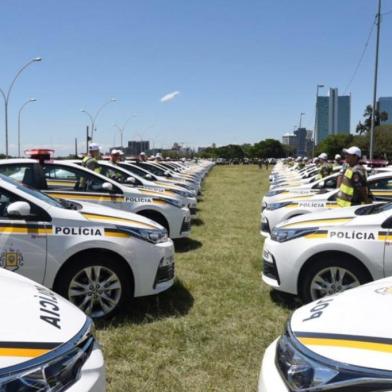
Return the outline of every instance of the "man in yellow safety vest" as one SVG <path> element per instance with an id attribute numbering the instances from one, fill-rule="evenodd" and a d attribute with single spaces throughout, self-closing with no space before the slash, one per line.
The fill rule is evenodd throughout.
<path id="1" fill-rule="evenodd" d="M 84 157 L 82 161 L 82 166 L 83 166 L 97 173 L 101 173 L 101 169 L 98 163 L 98 161 L 100 153 L 100 149 L 99 145 L 95 143 L 91 143 L 89 146 L 89 154 Z"/>
<path id="2" fill-rule="evenodd" d="M 345 159 L 348 166 L 345 171 L 340 185 L 336 200 L 338 205 L 341 207 L 346 207 L 363 204 L 367 204 L 372 202 L 369 196 L 369 192 L 367 182 L 367 177 L 365 168 L 360 163 L 361 151 L 357 146 L 353 146 L 347 149 L 343 149 L 343 153 L 345 154 Z"/>

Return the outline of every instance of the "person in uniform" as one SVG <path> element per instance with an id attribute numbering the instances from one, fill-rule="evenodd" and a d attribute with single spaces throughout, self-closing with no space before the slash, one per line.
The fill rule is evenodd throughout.
<path id="1" fill-rule="evenodd" d="M 109 162 L 114 165 L 118 165 L 118 162 L 121 161 L 122 155 L 123 157 L 123 153 L 122 151 L 117 149 L 112 149 L 114 150 L 111 150 Z"/>
<path id="2" fill-rule="evenodd" d="M 341 207 L 346 207 L 363 204 L 368 204 L 372 202 L 369 196 L 369 191 L 367 181 L 366 169 L 360 164 L 361 155 L 361 151 L 357 146 L 353 146 L 343 151 L 347 165 L 339 189 L 336 200 L 338 205 Z"/>
<path id="3" fill-rule="evenodd" d="M 319 158 L 320 164 L 319 173 L 318 178 L 324 178 L 331 174 L 332 170 L 332 168 L 330 164 L 328 162 L 328 155 L 325 153 L 321 153 L 318 158 Z"/>
<path id="4" fill-rule="evenodd" d="M 91 143 L 89 146 L 89 151 L 88 155 L 85 156 L 82 161 L 82 166 L 83 166 L 99 174 L 101 171 L 101 169 L 98 163 L 98 161 L 100 154 L 100 149 L 99 145 L 95 143 Z"/>

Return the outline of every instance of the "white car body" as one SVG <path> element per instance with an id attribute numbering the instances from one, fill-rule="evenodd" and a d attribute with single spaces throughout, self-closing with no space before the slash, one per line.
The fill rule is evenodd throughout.
<path id="1" fill-rule="evenodd" d="M 40 285 L 26 278 L 0 268 L 0 309 L 2 316 L 0 326 L 0 388 L 5 391 L 17 391 L 60 390 L 70 392 L 105 392 L 105 369 L 103 356 L 100 348 L 94 336 L 94 328 L 91 320 L 82 312 L 59 295 Z"/>
<path id="2" fill-rule="evenodd" d="M 27 188 L 4 176 L 0 176 L 0 250 L 0 266 L 23 275 L 60 293 L 93 317 L 105 317 L 115 312 L 130 298 L 157 294 L 168 289 L 174 282 L 174 247 L 164 228 L 153 221 L 138 215 L 84 202 L 63 205 L 36 190 Z M 87 286 L 90 281 L 95 281 L 99 288 Z M 31 212 L 22 213 L 26 206 Z M 93 272 L 94 276 L 86 276 Z M 103 296 L 105 300 L 100 302 Z"/>
<path id="3" fill-rule="evenodd" d="M 264 209 L 268 204 L 277 202 L 284 199 L 288 199 L 292 197 L 320 192 L 320 190 L 331 190 L 336 189 L 338 173 L 331 174 L 332 175 L 306 183 L 302 185 L 293 187 L 281 187 L 268 191 L 264 196 L 262 200 L 262 209 Z"/>
<path id="4" fill-rule="evenodd" d="M 377 391 L 392 392 L 392 365 L 391 358 L 392 334 L 390 326 L 392 321 L 390 309 L 392 308 L 392 278 L 385 278 L 348 291 L 313 302 L 296 310 L 290 318 L 284 335 L 272 343 L 265 351 L 259 379 L 258 392 L 321 391 L 338 391 L 342 390 L 353 391 Z"/>
<path id="5" fill-rule="evenodd" d="M 136 188 L 124 185 L 76 164 L 62 161 L 50 161 L 43 164 L 45 176 L 42 180 L 44 188 L 38 187 L 53 197 L 70 200 L 85 201 L 129 212 L 137 213 L 157 221 L 167 229 L 171 238 L 176 239 L 190 236 L 191 227 L 191 218 L 189 209 L 185 207 L 183 202 L 153 191 L 145 192 Z M 29 159 L 0 160 L 0 173 L 9 175 L 9 171 L 23 168 L 25 178 L 29 168 L 34 171 L 34 166 L 38 161 Z M 80 178 L 87 178 L 92 185 L 87 189 L 77 189 Z M 16 178 L 26 184 L 35 186 L 24 179 Z"/>
<path id="6" fill-rule="evenodd" d="M 315 212 L 333 209 L 340 209 L 336 202 L 336 196 L 339 190 L 335 189 L 330 191 L 322 190 L 318 193 L 312 193 L 299 195 L 268 204 L 261 214 L 261 234 L 265 236 L 269 235 L 271 231 L 277 224 L 293 217 Z M 368 186 L 376 201 L 385 201 L 392 200 L 392 172 L 385 172 L 368 177 Z"/>
<path id="7" fill-rule="evenodd" d="M 135 186 L 146 194 L 150 194 L 156 196 L 158 193 L 180 201 L 189 208 L 191 215 L 195 216 L 197 207 L 197 198 L 191 195 L 190 192 L 183 188 L 169 184 L 164 186 L 155 184 L 155 183 L 137 175 L 128 170 L 123 166 L 115 165 L 106 161 L 99 161 L 102 170 L 101 174 L 107 176 L 113 170 L 113 174 L 117 172 L 121 173 L 121 177 L 125 179 L 123 182 L 116 178 L 116 181 L 121 183 L 126 186 Z M 130 183 L 127 184 L 126 180 Z"/>
<path id="8" fill-rule="evenodd" d="M 121 166 L 142 177 L 152 181 L 156 184 L 162 186 L 171 185 L 178 186 L 184 188 L 192 193 L 192 196 L 198 196 L 198 191 L 195 186 L 191 183 L 187 181 L 164 176 L 157 175 L 157 174 L 152 172 L 150 166 L 141 166 L 132 161 L 126 161 L 124 162 L 120 162 L 120 166 Z"/>
<path id="9" fill-rule="evenodd" d="M 367 281 L 379 279 L 392 274 L 392 249 L 391 245 L 392 235 L 392 203 L 381 203 L 364 206 L 358 206 L 304 215 L 284 222 L 275 227 L 270 237 L 265 239 L 263 253 L 263 281 L 277 290 L 300 296 L 306 301 L 313 300 L 332 293 L 341 291 Z"/>

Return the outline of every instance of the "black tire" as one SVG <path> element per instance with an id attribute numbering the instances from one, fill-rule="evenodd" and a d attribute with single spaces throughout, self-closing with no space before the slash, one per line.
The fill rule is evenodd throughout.
<path id="1" fill-rule="evenodd" d="M 322 297 L 343 291 L 351 286 L 355 287 L 355 284 L 360 285 L 370 281 L 371 279 L 368 272 L 359 261 L 347 255 L 335 253 L 322 255 L 317 259 L 311 260 L 307 268 L 301 274 L 299 284 L 298 283 L 300 296 L 305 303 L 310 302 Z M 330 286 L 325 286 L 324 290 L 315 290 L 314 280 L 318 275 L 327 282 L 330 278 Z M 335 276 L 338 277 L 342 284 L 337 284 L 332 281 L 332 273 L 335 273 L 334 270 L 327 271 L 332 268 L 337 268 Z"/>
<path id="2" fill-rule="evenodd" d="M 54 290 L 71 302 L 95 320 L 110 318 L 121 309 L 132 294 L 132 277 L 126 267 L 122 265 L 121 261 L 110 254 L 91 254 L 88 256 L 80 257 L 75 260 L 61 272 L 61 276 Z M 73 295 L 71 291 L 71 284 L 74 288 L 73 293 L 75 294 L 84 284 L 89 291 L 86 295 L 82 294 Z M 91 308 L 82 304 L 89 299 L 94 303 Z M 92 287 L 92 281 L 96 281 L 96 288 Z M 90 282 L 87 272 L 90 271 L 91 278 Z M 100 283 L 105 283 L 105 279 L 107 282 L 104 286 L 100 286 Z"/>

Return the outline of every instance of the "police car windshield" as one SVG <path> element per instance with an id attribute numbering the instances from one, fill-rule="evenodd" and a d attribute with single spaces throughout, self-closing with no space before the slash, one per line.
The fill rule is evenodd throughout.
<path id="1" fill-rule="evenodd" d="M 369 205 L 358 209 L 355 213 L 357 215 L 369 215 L 376 214 L 390 210 L 392 210 L 392 202 L 387 202 L 389 203 L 384 203 Z"/>
<path id="2" fill-rule="evenodd" d="M 0 174 L 0 177 L 3 181 L 12 185 L 18 189 L 32 196 L 53 206 L 55 206 L 61 208 L 65 208 L 63 205 L 56 200 L 43 193 L 39 191 L 34 189 L 27 185 L 21 184 L 15 180 L 9 177 Z"/>

